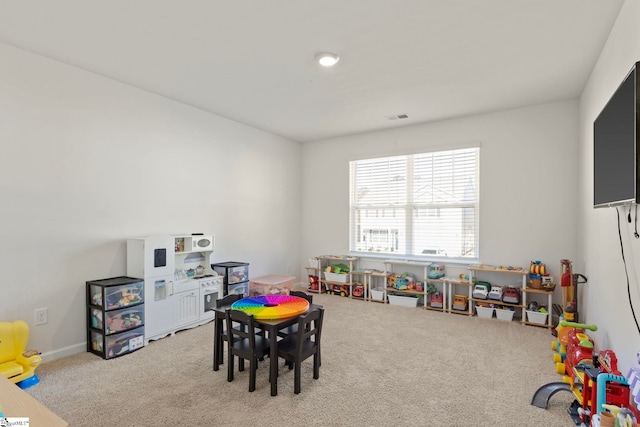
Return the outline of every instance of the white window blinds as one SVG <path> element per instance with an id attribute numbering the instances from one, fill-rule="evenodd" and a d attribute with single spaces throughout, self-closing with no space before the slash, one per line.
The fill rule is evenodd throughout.
<path id="1" fill-rule="evenodd" d="M 477 258 L 478 236 L 478 147 L 411 155 L 361 160 L 350 162 L 350 250 L 354 252 L 430 258 Z"/>

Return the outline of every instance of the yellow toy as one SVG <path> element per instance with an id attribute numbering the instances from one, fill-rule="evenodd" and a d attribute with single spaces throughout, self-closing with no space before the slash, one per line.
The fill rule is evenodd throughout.
<path id="1" fill-rule="evenodd" d="M 25 351 L 29 338 L 29 325 L 24 321 L 18 320 L 13 322 L 0 322 L 0 373 L 22 388 L 26 388 L 39 382 L 38 378 L 35 374 L 35 370 L 40 364 L 42 360 L 38 351 L 33 350 Z"/>

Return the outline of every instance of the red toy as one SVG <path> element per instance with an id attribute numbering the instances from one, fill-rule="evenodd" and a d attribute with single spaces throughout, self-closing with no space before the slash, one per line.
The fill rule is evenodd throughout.
<path id="1" fill-rule="evenodd" d="M 348 297 L 349 295 L 349 286 L 347 285 L 342 285 L 328 284 L 327 287 L 327 293 L 331 295 L 338 295 L 344 297 Z"/>
<path id="2" fill-rule="evenodd" d="M 309 275 L 309 290 L 318 291 L 319 287 L 319 280 L 318 276 L 314 275 Z"/>
<path id="3" fill-rule="evenodd" d="M 364 286 L 362 283 L 356 282 L 353 286 L 352 296 L 355 297 L 362 298 L 364 295 Z"/>
<path id="4" fill-rule="evenodd" d="M 443 308 L 443 295 L 439 292 L 435 292 L 431 294 L 430 305 L 431 307 L 436 308 Z"/>
<path id="5" fill-rule="evenodd" d="M 556 371 L 561 374 L 565 374 L 570 377 L 566 380 L 574 387 L 576 372 L 574 368 L 580 366 L 584 368 L 594 367 L 593 358 L 594 341 L 580 329 L 572 329 L 568 334 L 568 340 L 566 356 L 563 363 L 556 364 Z"/>

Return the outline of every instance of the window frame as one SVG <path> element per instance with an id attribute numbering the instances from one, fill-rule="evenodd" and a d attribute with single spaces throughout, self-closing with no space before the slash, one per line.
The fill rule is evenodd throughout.
<path id="1" fill-rule="evenodd" d="M 368 158 L 360 158 L 349 161 L 349 203 L 348 207 L 349 215 L 349 245 L 350 253 L 359 257 L 380 258 L 400 258 L 409 260 L 422 261 L 470 263 L 478 262 L 480 255 L 480 146 L 475 144 L 470 146 L 451 148 L 441 148 L 420 152 L 390 155 Z M 474 151 L 475 165 L 471 167 L 473 179 L 473 200 L 443 203 L 418 203 L 413 200 L 413 184 L 416 179 L 413 169 L 414 161 L 417 157 L 425 155 L 432 156 L 442 153 L 451 153 L 469 151 Z M 419 241 L 414 233 L 415 223 L 418 214 L 416 210 L 428 211 L 422 216 L 440 215 L 443 210 L 452 209 L 460 209 L 460 216 L 464 215 L 462 209 L 466 207 L 473 208 L 473 216 L 472 220 L 473 228 L 473 255 L 467 257 L 462 254 L 458 256 L 438 255 L 438 248 L 425 248 L 423 252 L 430 251 L 423 255 L 417 253 L 414 244 Z M 354 195 L 356 190 L 355 165 L 359 162 L 373 162 L 379 160 L 389 160 L 395 158 L 406 159 L 409 164 L 406 169 L 407 184 L 405 190 L 405 203 L 400 205 L 396 204 L 379 204 L 371 205 L 371 210 L 364 205 L 358 206 L 354 201 Z M 359 243 L 358 235 L 364 232 L 357 228 L 356 219 L 357 212 L 364 212 L 375 210 L 379 213 L 392 209 L 404 210 L 404 221 L 401 225 L 406 233 L 404 247 L 398 247 L 396 251 L 390 250 L 388 245 L 387 251 L 368 251 L 358 247 Z M 398 239 L 398 234 L 402 232 L 389 227 L 375 229 L 368 226 L 369 231 L 380 235 L 385 232 L 392 238 Z M 465 237 L 461 236 L 458 243 L 463 243 Z M 364 225 L 360 222 L 361 229 Z"/>

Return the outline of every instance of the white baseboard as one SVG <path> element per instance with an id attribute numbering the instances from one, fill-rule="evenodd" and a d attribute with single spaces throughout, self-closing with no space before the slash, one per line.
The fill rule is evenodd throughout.
<path id="1" fill-rule="evenodd" d="M 41 356 L 43 363 L 50 362 L 62 358 L 86 351 L 87 346 L 86 342 L 84 342 L 69 346 L 48 352 L 42 353 Z"/>

